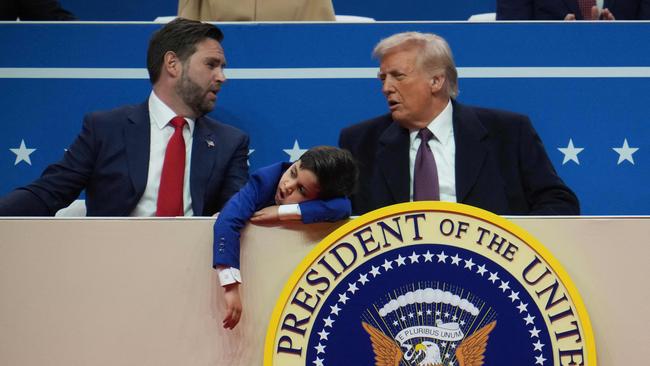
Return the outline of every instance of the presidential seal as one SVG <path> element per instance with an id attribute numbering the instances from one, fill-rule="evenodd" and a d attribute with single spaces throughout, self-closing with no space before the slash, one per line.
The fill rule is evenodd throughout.
<path id="1" fill-rule="evenodd" d="M 265 345 L 264 364 L 279 366 L 305 365 L 326 366 L 365 365 L 388 366 L 573 365 L 597 365 L 594 338 L 586 310 L 577 291 L 564 270 L 543 245 L 522 229 L 503 218 L 471 206 L 441 202 L 417 202 L 395 205 L 374 211 L 349 222 L 326 237 L 296 269 L 277 302 L 269 327 Z"/>

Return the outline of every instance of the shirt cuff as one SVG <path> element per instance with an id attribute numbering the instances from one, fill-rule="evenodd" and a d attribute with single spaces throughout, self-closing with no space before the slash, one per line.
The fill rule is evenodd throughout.
<path id="1" fill-rule="evenodd" d="M 278 205 L 278 216 L 281 221 L 290 220 L 297 220 L 301 218 L 301 212 L 299 204 L 288 204 L 284 205 Z"/>
<path id="2" fill-rule="evenodd" d="M 236 283 L 241 283 L 241 277 L 240 270 L 232 267 L 225 267 L 223 268 L 218 268 L 218 273 L 219 279 L 221 286 L 224 286 Z"/>

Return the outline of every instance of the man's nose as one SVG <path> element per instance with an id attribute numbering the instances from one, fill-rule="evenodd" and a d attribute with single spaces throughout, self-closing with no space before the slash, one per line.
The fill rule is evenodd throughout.
<path id="1" fill-rule="evenodd" d="M 224 70 L 223 68 L 216 68 L 215 76 L 215 80 L 220 83 L 223 83 L 227 81 Z"/>
<path id="2" fill-rule="evenodd" d="M 387 95 L 394 91 L 393 84 L 389 79 L 385 79 L 382 83 L 382 93 L 385 95 Z"/>
<path id="3" fill-rule="evenodd" d="M 285 188 L 286 194 L 287 196 L 291 194 L 295 189 L 295 181 L 291 180 L 285 182 Z"/>

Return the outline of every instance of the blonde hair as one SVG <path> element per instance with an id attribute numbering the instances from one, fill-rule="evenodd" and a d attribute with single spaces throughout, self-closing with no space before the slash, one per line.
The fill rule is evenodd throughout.
<path id="1" fill-rule="evenodd" d="M 422 51 L 418 53 L 417 61 L 419 67 L 433 76 L 443 71 L 445 75 L 447 93 L 453 100 L 458 94 L 458 76 L 451 50 L 447 42 L 441 37 L 432 33 L 408 32 L 403 32 L 391 36 L 380 41 L 375 47 L 371 56 L 381 61 L 383 57 L 397 49 L 405 49 L 417 47 Z"/>

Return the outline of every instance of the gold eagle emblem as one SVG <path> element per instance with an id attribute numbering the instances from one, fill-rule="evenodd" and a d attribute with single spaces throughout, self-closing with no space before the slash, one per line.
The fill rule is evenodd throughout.
<path id="1" fill-rule="evenodd" d="M 484 353 L 486 349 L 489 333 L 496 327 L 496 321 L 492 321 L 469 336 L 464 339 L 457 348 L 455 354 L 459 366 L 482 366 L 484 362 Z M 375 366 L 399 366 L 404 354 L 398 344 L 379 330 L 366 322 L 362 322 L 362 327 L 369 334 L 375 356 Z M 415 346 L 415 350 L 421 356 L 416 366 L 442 366 L 439 349 L 434 343 L 426 341 Z"/>

